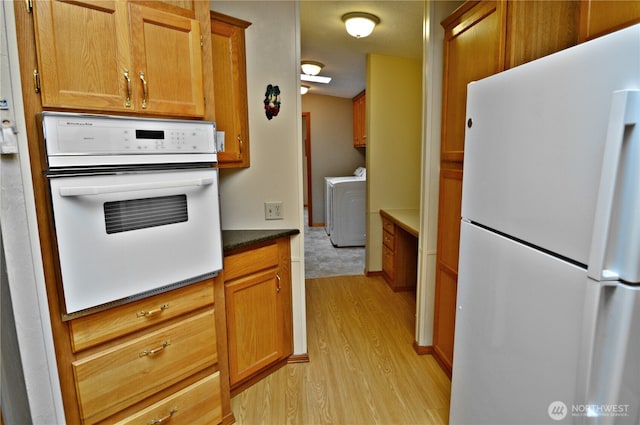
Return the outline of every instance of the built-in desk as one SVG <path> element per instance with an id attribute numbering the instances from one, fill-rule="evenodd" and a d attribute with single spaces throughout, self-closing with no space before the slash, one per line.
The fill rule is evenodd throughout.
<path id="1" fill-rule="evenodd" d="M 383 276 L 394 291 L 415 290 L 417 278 L 418 239 L 419 233 L 419 209 L 380 209 L 383 226 L 383 256 L 382 260 Z"/>

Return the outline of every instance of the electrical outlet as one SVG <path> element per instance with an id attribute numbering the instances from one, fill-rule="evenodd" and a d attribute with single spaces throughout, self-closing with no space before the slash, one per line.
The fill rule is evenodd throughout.
<path id="1" fill-rule="evenodd" d="M 264 202 L 265 214 L 265 219 L 270 220 L 283 219 L 283 202 Z"/>

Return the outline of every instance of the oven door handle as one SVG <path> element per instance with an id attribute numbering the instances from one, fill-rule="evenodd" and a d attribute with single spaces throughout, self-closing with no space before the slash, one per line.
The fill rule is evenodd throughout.
<path id="1" fill-rule="evenodd" d="M 60 196 L 67 197 L 72 197 L 113 193 L 161 189 L 166 189 L 184 187 L 197 187 L 210 185 L 214 183 L 214 178 L 202 178 L 198 179 L 176 181 L 158 182 L 131 184 L 95 186 L 61 187 L 59 191 Z"/>

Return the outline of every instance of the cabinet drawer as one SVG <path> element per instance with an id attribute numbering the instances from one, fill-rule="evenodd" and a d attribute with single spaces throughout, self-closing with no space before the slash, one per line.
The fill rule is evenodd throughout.
<path id="1" fill-rule="evenodd" d="M 385 246 L 391 250 L 394 250 L 395 244 L 394 246 L 395 235 L 391 233 L 390 233 L 385 230 L 384 232 L 383 230 L 383 242 L 384 246 Z"/>
<path id="2" fill-rule="evenodd" d="M 275 243 L 240 253 L 227 256 L 224 259 L 224 275 L 225 281 L 227 281 L 272 267 L 278 267 L 279 263 L 278 250 L 278 245 Z"/>
<path id="3" fill-rule="evenodd" d="M 394 253 L 390 249 L 383 245 L 383 255 L 382 262 L 383 272 L 387 274 L 389 277 L 393 278 L 395 274 L 395 268 Z"/>
<path id="4" fill-rule="evenodd" d="M 222 417 L 220 395 L 220 373 L 217 372 L 209 376 L 129 417 L 116 423 L 115 425 L 159 424 L 167 422 L 172 425 L 208 425 L 221 423 Z"/>
<path id="5" fill-rule="evenodd" d="M 390 233 L 392 235 L 396 234 L 395 233 L 395 227 L 394 223 L 384 218 L 382 220 L 383 226 L 383 230 Z"/>
<path id="6" fill-rule="evenodd" d="M 73 351 L 77 352 L 107 341 L 145 328 L 153 324 L 160 323 L 183 314 L 214 303 L 214 297 L 213 280 L 209 280 L 191 285 L 158 295 L 87 316 L 72 320 L 70 324 Z"/>
<path id="7" fill-rule="evenodd" d="M 150 395 L 179 381 L 206 367 L 214 365 L 217 361 L 217 355 L 214 311 L 212 309 L 156 331 L 73 362 L 72 367 L 74 375 L 80 412 L 85 424 L 91 424 L 139 401 Z"/>

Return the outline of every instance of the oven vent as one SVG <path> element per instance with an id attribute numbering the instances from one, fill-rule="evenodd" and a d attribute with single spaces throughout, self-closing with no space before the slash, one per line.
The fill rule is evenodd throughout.
<path id="1" fill-rule="evenodd" d="M 183 222 L 188 220 L 187 204 L 186 195 L 178 195 L 109 202 L 104 203 L 104 210 L 106 233 L 111 234 Z"/>

